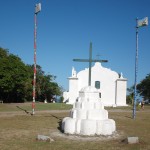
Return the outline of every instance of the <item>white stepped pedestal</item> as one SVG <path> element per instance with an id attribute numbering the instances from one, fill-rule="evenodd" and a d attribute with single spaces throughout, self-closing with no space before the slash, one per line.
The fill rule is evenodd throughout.
<path id="1" fill-rule="evenodd" d="M 63 119 L 62 124 L 62 129 L 66 134 L 70 134 L 89 135 L 87 136 L 94 135 L 111 135 L 116 129 L 115 121 L 111 119 L 108 119 L 108 111 L 104 109 L 104 107 L 100 100 L 99 95 L 99 93 L 96 88 L 89 86 L 88 86 L 84 88 L 79 92 L 79 97 L 74 104 L 73 108 L 70 112 L 70 117 L 67 117 Z"/>

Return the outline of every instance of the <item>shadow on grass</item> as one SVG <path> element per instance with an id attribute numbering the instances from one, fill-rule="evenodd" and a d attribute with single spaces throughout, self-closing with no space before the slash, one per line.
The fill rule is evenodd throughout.
<path id="1" fill-rule="evenodd" d="M 61 119 L 58 123 L 59 125 L 57 129 L 62 133 L 64 133 L 64 131 L 62 129 L 62 121 Z"/>
<path id="2" fill-rule="evenodd" d="M 19 109 L 22 110 L 27 114 L 33 115 L 33 114 L 26 110 L 18 106 L 15 106 Z"/>
<path id="3" fill-rule="evenodd" d="M 60 117 L 56 116 L 57 115 L 50 114 L 50 117 L 56 118 L 58 121 L 58 125 L 57 129 L 61 132 L 63 133 L 62 126 L 62 119 L 64 118 Z M 46 115 L 45 117 L 47 117 Z"/>
<path id="4" fill-rule="evenodd" d="M 125 116 L 126 118 L 133 119 L 132 116 Z"/>

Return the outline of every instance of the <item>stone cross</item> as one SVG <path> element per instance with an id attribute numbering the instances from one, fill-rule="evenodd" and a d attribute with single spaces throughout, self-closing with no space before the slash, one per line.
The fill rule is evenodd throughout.
<path id="1" fill-rule="evenodd" d="M 92 43 L 90 42 L 89 56 L 89 59 L 73 59 L 73 61 L 84 62 L 89 62 L 89 78 L 88 85 L 91 86 L 91 68 L 92 62 L 108 62 L 108 60 L 102 60 L 96 59 L 92 59 Z"/>

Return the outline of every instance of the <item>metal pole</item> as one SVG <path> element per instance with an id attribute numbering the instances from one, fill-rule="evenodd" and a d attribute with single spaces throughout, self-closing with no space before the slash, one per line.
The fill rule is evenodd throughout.
<path id="1" fill-rule="evenodd" d="M 92 42 L 90 42 L 90 46 L 89 55 L 89 86 L 91 86 L 91 70 L 92 56 Z"/>
<path id="2" fill-rule="evenodd" d="M 135 119 L 136 115 L 136 101 L 137 97 L 136 99 L 137 91 L 136 93 L 137 88 L 136 90 L 137 84 L 137 80 L 138 66 L 138 17 L 136 20 L 136 50 L 135 63 L 135 77 L 134 90 L 134 99 L 133 112 L 133 119 Z"/>
<path id="3" fill-rule="evenodd" d="M 32 109 L 32 113 L 34 116 L 35 112 L 35 104 L 36 90 L 36 38 L 37 32 L 36 34 L 37 30 L 36 32 L 37 26 L 37 15 L 35 12 L 34 19 L 34 71 L 33 86 L 33 96 Z"/>
<path id="4" fill-rule="evenodd" d="M 36 91 L 36 48 L 37 48 L 36 44 L 37 30 L 36 32 L 37 28 L 37 15 L 41 10 L 41 3 L 39 3 L 35 5 L 34 21 L 34 70 L 33 85 L 33 95 L 32 110 L 32 115 L 36 114 L 35 113 L 35 105 Z"/>

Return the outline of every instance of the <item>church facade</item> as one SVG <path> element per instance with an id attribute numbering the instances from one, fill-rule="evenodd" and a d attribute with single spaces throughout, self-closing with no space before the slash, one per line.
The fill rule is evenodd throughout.
<path id="1" fill-rule="evenodd" d="M 122 77 L 124 76 L 121 74 L 123 73 L 119 74 L 116 72 L 102 66 L 100 62 L 96 62 L 92 68 L 91 69 L 91 86 L 95 87 L 99 92 L 99 96 L 104 106 L 114 106 L 112 107 L 121 106 L 127 106 L 126 103 L 126 95 L 127 83 L 127 79 Z M 79 91 L 83 88 L 87 86 L 88 86 L 88 80 L 89 72 L 89 68 L 85 68 L 85 69 L 77 73 L 75 69 L 73 67 L 72 69 L 72 76 L 68 78 L 69 82 L 69 91 L 63 93 L 64 101 L 65 102 L 68 104 L 74 104 L 77 99 L 79 95 Z"/>

